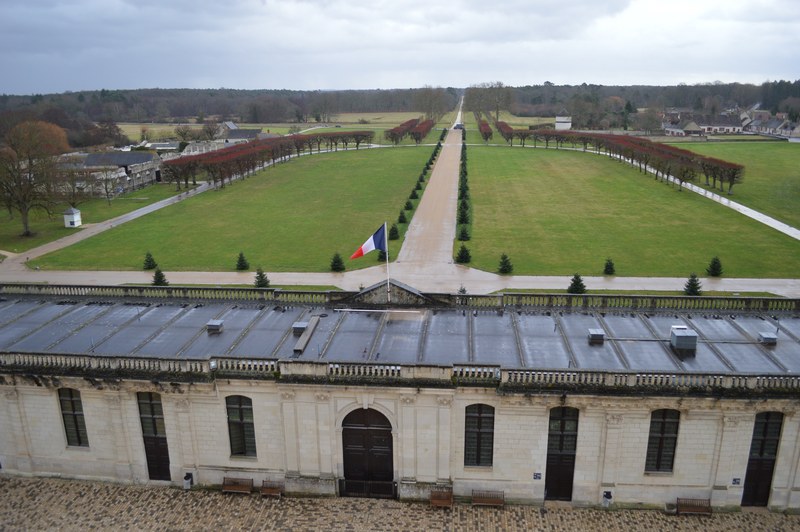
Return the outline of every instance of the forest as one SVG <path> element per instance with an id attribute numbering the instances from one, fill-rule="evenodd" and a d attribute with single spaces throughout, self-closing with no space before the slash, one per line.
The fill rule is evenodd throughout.
<path id="1" fill-rule="evenodd" d="M 66 129 L 70 146 L 79 147 L 104 143 L 121 144 L 126 142 L 114 124 L 121 122 L 152 123 L 201 123 L 210 119 L 218 121 L 231 120 L 247 123 L 324 123 L 332 121 L 341 113 L 394 112 L 417 111 L 431 118 L 455 107 L 460 97 L 466 94 L 465 110 L 484 112 L 505 110 L 519 116 L 537 116 L 552 117 L 565 111 L 573 116 L 573 128 L 602 129 L 635 125 L 630 117 L 643 109 L 681 108 L 711 114 L 758 105 L 763 109 L 786 112 L 793 121 L 800 117 L 800 80 L 786 81 L 766 81 L 760 85 L 719 82 L 693 85 L 657 86 L 556 85 L 547 81 L 540 85 L 511 87 L 498 82 L 477 84 L 467 88 L 435 88 L 320 91 L 209 89 L 176 89 L 94 90 L 56 94 L 0 95 L 0 139 L 15 125 L 26 120 L 41 120 L 56 124 Z M 495 101 L 486 101 L 487 94 Z"/>

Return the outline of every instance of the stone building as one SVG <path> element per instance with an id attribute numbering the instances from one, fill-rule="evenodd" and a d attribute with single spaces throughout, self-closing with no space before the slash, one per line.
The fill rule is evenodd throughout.
<path id="1" fill-rule="evenodd" d="M 101 178 L 105 174 L 104 169 L 113 168 L 124 171 L 119 178 L 115 177 L 116 183 L 115 192 L 119 193 L 132 191 L 154 183 L 161 181 L 160 157 L 155 153 L 146 151 L 115 151 L 111 152 L 89 153 L 84 160 L 84 167 L 89 170 L 95 170 Z"/>
<path id="2" fill-rule="evenodd" d="M 425 499 L 434 485 L 451 486 L 456 497 L 469 498 L 473 489 L 501 490 L 511 502 L 571 501 L 576 505 L 599 505 L 607 495 L 615 505 L 662 505 L 681 497 L 708 498 L 714 507 L 765 506 L 781 509 L 800 509 L 800 414 L 800 300 L 757 298 L 703 298 L 514 294 L 483 296 L 423 294 L 393 281 L 389 306 L 385 283 L 359 292 L 311 293 L 217 288 L 1 286 L 0 294 L 0 466 L 5 474 L 51 475 L 135 483 L 181 483 L 187 472 L 201 485 L 219 485 L 225 476 L 284 481 L 287 493 Z"/>

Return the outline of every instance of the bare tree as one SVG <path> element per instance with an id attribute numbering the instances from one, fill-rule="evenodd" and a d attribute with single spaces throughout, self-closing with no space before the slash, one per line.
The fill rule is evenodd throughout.
<path id="1" fill-rule="evenodd" d="M 95 179 L 100 182 L 101 187 L 108 204 L 109 206 L 111 203 L 111 199 L 113 198 L 117 179 L 116 178 L 117 168 L 112 166 L 105 167 L 102 167 L 99 172 L 95 172 Z"/>
<path id="2" fill-rule="evenodd" d="M 57 184 L 58 196 L 72 207 L 77 208 L 79 204 L 84 202 L 91 197 L 93 187 L 91 181 L 91 172 L 84 168 L 80 160 L 74 157 L 68 157 L 60 160 L 58 165 L 59 169 L 57 178 L 58 180 Z"/>
<path id="3" fill-rule="evenodd" d="M 445 90 L 440 87 L 436 88 L 429 86 L 426 86 L 414 92 L 414 108 L 423 113 L 426 119 L 436 122 L 447 112 L 447 100 Z"/>
<path id="4" fill-rule="evenodd" d="M 174 132 L 178 139 L 182 141 L 186 141 L 190 140 L 195 136 L 192 130 L 187 124 L 182 124 L 175 127 Z"/>
<path id="5" fill-rule="evenodd" d="M 466 89 L 465 94 L 464 106 L 466 111 L 494 113 L 495 122 L 499 121 L 499 115 L 500 111 L 510 109 L 513 99 L 512 88 L 499 82 L 485 83 L 475 85 Z"/>
<path id="6" fill-rule="evenodd" d="M 6 146 L 0 149 L 0 197 L 9 210 L 19 211 L 23 228 L 22 236 L 31 236 L 29 215 L 33 209 L 42 209 L 49 213 L 56 200 L 55 186 L 57 173 L 57 155 L 67 150 L 68 146 L 65 130 L 51 123 L 39 121 L 26 121 L 17 125 L 9 131 L 5 138 Z"/>
<path id="7" fill-rule="evenodd" d="M 202 134 L 205 139 L 209 140 L 213 140 L 217 133 L 219 126 L 217 122 L 213 120 L 209 120 L 204 123 L 202 129 Z"/>

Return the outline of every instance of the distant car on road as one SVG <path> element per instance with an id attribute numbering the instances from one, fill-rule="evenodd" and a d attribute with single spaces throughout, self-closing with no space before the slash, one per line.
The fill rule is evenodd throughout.
<path id="1" fill-rule="evenodd" d="M 463 129 L 463 124 L 461 123 L 456 123 L 454 127 L 454 129 Z"/>

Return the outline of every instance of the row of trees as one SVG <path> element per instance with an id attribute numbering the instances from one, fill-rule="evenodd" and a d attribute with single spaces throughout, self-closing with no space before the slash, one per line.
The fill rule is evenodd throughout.
<path id="1" fill-rule="evenodd" d="M 731 194 L 734 185 L 742 182 L 744 175 L 744 166 L 715 158 L 701 155 L 675 146 L 654 142 L 640 137 L 571 131 L 560 131 L 549 129 L 514 129 L 503 122 L 497 122 L 495 126 L 505 140 L 513 145 L 513 139 L 518 139 L 521 147 L 530 139 L 536 147 L 538 142 L 543 142 L 548 149 L 553 142 L 556 148 L 562 147 L 564 143 L 570 143 L 574 149 L 580 145 L 585 152 L 590 147 L 599 152 L 604 152 L 610 156 L 621 160 L 625 160 L 638 167 L 641 172 L 653 171 L 656 179 L 665 180 L 672 176 L 677 180 L 680 189 L 684 183 L 694 181 L 699 174 L 705 175 L 705 185 L 716 188 L 718 183 L 722 192 L 727 184 L 727 193 Z"/>
<path id="2" fill-rule="evenodd" d="M 418 145 L 430 132 L 435 124 L 433 120 L 428 119 L 421 121 L 414 127 L 409 131 L 409 134 L 414 141 Z"/>
<path id="3" fill-rule="evenodd" d="M 406 121 L 395 127 L 385 131 L 384 134 L 384 138 L 396 145 L 398 144 L 419 124 L 420 120 L 416 118 Z"/>
<path id="4" fill-rule="evenodd" d="M 478 125 L 479 132 L 484 142 L 488 142 L 493 136 L 493 131 L 488 122 L 482 118 L 482 114 L 479 112 L 474 112 L 474 115 L 476 122 Z"/>
<path id="5" fill-rule="evenodd" d="M 443 141 L 447 133 L 447 129 L 443 129 L 441 133 L 438 141 L 417 180 L 408 198 L 399 212 L 397 222 L 392 224 L 389 229 L 388 236 L 388 240 L 398 240 L 400 237 L 400 230 L 397 224 L 408 225 L 412 219 L 419 200 L 424 190 L 424 185 L 428 174 L 431 170 L 441 150 Z M 340 254 L 337 251 L 332 257 L 330 264 L 330 270 L 334 272 L 343 272 L 346 268 L 345 264 Z M 379 250 L 376 258 L 378 262 L 384 262 L 387 258 L 384 250 Z"/>
<path id="6" fill-rule="evenodd" d="M 166 161 L 162 165 L 162 172 L 168 182 L 174 182 L 179 190 L 182 181 L 188 189 L 190 178 L 195 185 L 197 175 L 203 171 L 215 186 L 224 187 L 226 179 L 229 183 L 236 177 L 245 177 L 268 163 L 276 163 L 287 159 L 293 155 L 299 155 L 307 151 L 312 154 L 315 148 L 317 152 L 321 152 L 323 144 L 328 151 L 336 151 L 341 145 L 345 150 L 353 143 L 357 150 L 362 144 L 371 142 L 374 137 L 374 131 L 361 131 L 323 132 L 262 139 L 235 145 L 224 149 L 206 153 L 176 158 Z"/>

